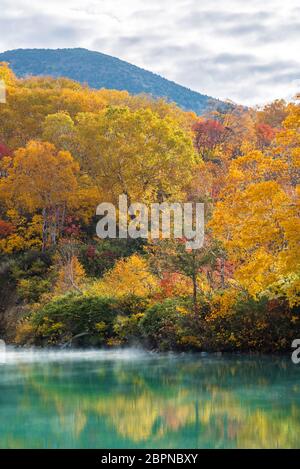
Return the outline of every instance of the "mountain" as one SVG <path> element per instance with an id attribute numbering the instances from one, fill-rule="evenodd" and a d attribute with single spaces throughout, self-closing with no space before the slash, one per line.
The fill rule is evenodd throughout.
<path id="1" fill-rule="evenodd" d="M 176 103 L 185 110 L 192 110 L 199 115 L 210 109 L 223 109 L 227 107 L 226 103 L 191 90 L 143 69 L 119 59 L 108 55 L 81 48 L 72 49 L 18 49 L 0 53 L 0 61 L 8 62 L 18 78 L 33 75 L 60 77 L 64 76 L 82 83 L 86 83 L 91 87 L 97 89 L 106 88 L 110 89 L 125 90 L 132 94 L 147 93 L 155 97 L 163 97 Z"/>

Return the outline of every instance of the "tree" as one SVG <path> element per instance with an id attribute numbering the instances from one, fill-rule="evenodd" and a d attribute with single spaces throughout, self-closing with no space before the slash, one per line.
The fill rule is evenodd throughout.
<path id="1" fill-rule="evenodd" d="M 77 116 L 77 128 L 79 144 L 79 160 L 82 167 L 93 178 L 99 189 L 100 194 L 105 194 L 105 201 L 117 202 L 119 194 L 125 193 L 130 201 L 146 202 L 170 198 L 183 197 L 184 187 L 192 177 L 192 169 L 195 163 L 195 154 L 190 136 L 180 129 L 177 123 L 168 118 L 163 119 L 148 109 L 133 112 L 126 108 L 111 108 L 99 114 L 82 113 Z"/>
<path id="2" fill-rule="evenodd" d="M 256 134 L 255 125 L 256 113 L 251 109 L 244 110 L 246 109 L 241 106 L 237 106 L 230 114 L 225 114 L 223 121 L 223 125 L 228 129 L 229 134 L 228 141 L 226 141 L 225 152 L 231 159 L 246 154 L 251 150 L 256 149 Z"/>
<path id="3" fill-rule="evenodd" d="M 300 104 L 296 105 L 291 105 L 287 107 L 288 114 L 282 124 L 282 129 L 277 133 L 272 153 L 277 159 L 285 161 L 288 166 L 289 180 L 291 185 L 295 188 L 300 181 Z"/>
<path id="4" fill-rule="evenodd" d="M 14 225 L 11 223 L 0 219 L 0 239 L 1 239 L 5 238 L 13 233 L 15 229 Z"/>
<path id="5" fill-rule="evenodd" d="M 166 272 L 176 273 L 184 276 L 189 279 L 192 288 L 193 306 L 195 315 L 199 315 L 198 293 L 200 289 L 199 284 L 199 277 L 202 272 L 202 268 L 206 266 L 214 266 L 218 253 L 216 246 L 213 246 L 213 243 L 207 239 L 204 247 L 200 249 L 187 250 L 185 244 L 186 240 L 182 239 L 183 240 L 164 240 L 153 243 L 147 250 L 150 256 L 150 262 L 161 279 L 164 279 Z M 206 274 L 209 278 L 211 270 L 207 270 Z M 189 291 L 187 289 L 186 294 L 188 295 Z"/>
<path id="6" fill-rule="evenodd" d="M 6 86 L 13 86 L 15 85 L 17 80 L 15 75 L 11 69 L 9 68 L 9 64 L 6 62 L 0 62 L 0 80 L 2 80 L 5 82 Z"/>
<path id="7" fill-rule="evenodd" d="M 75 139 L 75 135 L 74 122 L 68 113 L 63 111 L 53 114 L 49 114 L 45 119 L 43 126 L 43 133 L 42 135 L 44 140 L 52 143 L 58 148 L 64 150 L 72 150 L 72 143 Z"/>
<path id="8" fill-rule="evenodd" d="M 32 214 L 40 210 L 43 218 L 43 251 L 48 242 L 55 244 L 58 236 L 64 224 L 66 210 L 76 205 L 76 194 L 78 187 L 77 176 L 79 172 L 79 165 L 73 159 L 70 153 L 65 151 L 57 151 L 54 145 L 46 142 L 30 141 L 26 147 L 15 151 L 13 158 L 5 158 L 4 164 L 7 171 L 7 177 L 0 180 L 0 189 L 1 197 L 9 208 L 13 206 Z"/>
<path id="9" fill-rule="evenodd" d="M 12 152 L 11 151 L 5 144 L 0 142 L 0 159 L 1 159 L 5 156 L 10 156 Z"/>
<path id="10" fill-rule="evenodd" d="M 223 144 L 227 137 L 228 133 L 227 129 L 219 122 L 215 120 L 209 119 L 201 120 L 194 125 L 193 129 L 195 133 L 195 145 L 197 149 L 203 160 L 207 160 L 212 157 L 213 153 L 219 145 Z"/>
<path id="11" fill-rule="evenodd" d="M 57 252 L 56 257 L 56 263 L 58 267 L 58 276 L 57 281 L 55 287 L 55 294 L 62 294 L 67 292 L 73 290 L 81 292 L 81 286 L 85 279 L 85 272 L 83 267 L 79 261 L 77 256 L 78 254 L 78 248 L 74 240 L 71 239 L 67 240 L 63 240 L 59 243 Z"/>
<path id="12" fill-rule="evenodd" d="M 259 150 L 263 151 L 266 147 L 270 146 L 270 145 L 276 134 L 276 129 L 272 128 L 270 125 L 263 123 L 259 123 L 255 125 L 257 126 L 256 127 L 257 145 Z"/>
<path id="13" fill-rule="evenodd" d="M 299 263 L 297 253 L 297 246 L 300 242 L 299 207 L 295 204 L 290 191 L 286 190 L 287 182 L 287 165 L 283 161 L 264 156 L 260 152 L 255 152 L 232 162 L 227 181 L 220 200 L 216 205 L 210 225 L 216 238 L 223 243 L 229 258 L 235 265 L 234 277 L 242 287 L 249 291 L 251 295 L 256 296 L 263 294 L 274 284 L 279 282 L 299 271 Z"/>
<path id="14" fill-rule="evenodd" d="M 136 254 L 135 254 L 127 258 L 118 260 L 113 268 L 104 275 L 103 279 L 97 282 L 92 288 L 92 292 L 100 294 L 115 296 L 130 296 L 151 297 L 158 288 L 158 280 L 151 272 L 146 259 Z"/>
<path id="15" fill-rule="evenodd" d="M 272 127 L 273 128 L 280 128 L 288 113 L 287 104 L 283 99 L 277 99 L 271 103 L 266 105 L 263 109 L 258 111 L 257 114 L 258 122 L 263 123 Z"/>
<path id="16" fill-rule="evenodd" d="M 40 249 L 42 244 L 42 227 L 43 223 L 41 215 L 34 215 L 30 220 L 20 214 L 14 209 L 9 209 L 6 214 L 7 221 L 1 221 L 2 225 L 2 233 L 0 233 L 0 251 L 1 251 L 7 254 L 34 249 Z"/>

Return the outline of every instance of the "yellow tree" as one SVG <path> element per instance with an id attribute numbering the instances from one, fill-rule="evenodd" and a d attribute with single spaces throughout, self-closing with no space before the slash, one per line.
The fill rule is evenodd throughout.
<path id="1" fill-rule="evenodd" d="M 58 275 L 57 280 L 54 291 L 55 294 L 61 294 L 65 293 L 70 290 L 81 291 L 81 287 L 85 279 L 85 273 L 84 269 L 79 260 L 77 256 L 78 252 L 78 249 L 75 242 L 71 239 L 69 240 L 62 240 L 59 244 L 58 251 L 56 255 L 56 263 L 58 267 Z"/>
<path id="2" fill-rule="evenodd" d="M 236 265 L 235 278 L 242 287 L 247 289 L 254 297 L 269 290 L 273 285 L 290 281 L 290 277 L 299 274 L 299 263 L 297 254 L 300 238 L 299 206 L 294 203 L 294 199 L 285 188 L 287 181 L 287 165 L 282 161 L 255 152 L 232 162 L 226 185 L 221 195 L 221 199 L 216 205 L 210 225 L 214 234 L 223 244 L 231 261 Z M 288 298 L 292 304 L 295 298 Z"/>
<path id="3" fill-rule="evenodd" d="M 257 122 L 262 123 L 269 125 L 274 128 L 280 128 L 288 113 L 287 107 L 287 103 L 282 99 L 278 99 L 267 105 L 257 112 Z"/>
<path id="4" fill-rule="evenodd" d="M 75 137 L 74 123 L 68 112 L 61 112 L 53 114 L 49 114 L 45 119 L 43 126 L 43 140 L 53 143 L 57 148 L 64 150 L 72 151 L 72 143 Z"/>
<path id="5" fill-rule="evenodd" d="M 41 215 L 34 215 L 29 221 L 25 217 L 21 215 L 14 209 L 9 209 L 6 214 L 8 222 L 12 229 L 10 230 L 2 236 L 0 234 L 0 250 L 7 254 L 11 254 L 14 252 L 23 251 L 33 249 L 40 249 L 42 245 L 42 231 L 43 221 Z"/>
<path id="6" fill-rule="evenodd" d="M 73 118 L 80 112 L 97 112 L 104 108 L 107 103 L 101 95 L 99 91 L 95 91 L 81 85 L 65 78 L 57 79 L 46 77 L 34 77 L 17 81 L 7 64 L 0 64 L 0 78 L 5 80 L 7 91 L 7 97 L 6 104 L 0 106 L 0 141 L 5 142 L 9 148 L 15 149 L 25 145 L 30 139 L 41 139 L 43 131 L 43 122 L 47 115 L 52 114 L 60 113 L 62 110 Z"/>
<path id="7" fill-rule="evenodd" d="M 0 62 L 0 80 L 3 80 L 6 86 L 13 86 L 15 85 L 17 81 L 16 77 L 13 72 L 9 67 L 9 64 L 5 62 Z"/>
<path id="8" fill-rule="evenodd" d="M 143 297 L 149 297 L 158 289 L 158 280 L 151 272 L 148 264 L 146 260 L 137 254 L 134 254 L 128 258 L 120 259 L 111 270 L 106 273 L 102 279 L 94 284 L 92 290 L 98 293 L 115 296 L 122 296 L 131 295 Z"/>
<path id="9" fill-rule="evenodd" d="M 123 193 L 127 195 L 130 201 L 151 202 L 160 199 L 183 197 L 184 188 L 191 178 L 193 168 L 195 164 L 195 155 L 191 137 L 179 127 L 177 123 L 168 117 L 163 119 L 149 109 L 145 110 L 131 111 L 127 108 L 111 108 L 99 114 L 82 113 L 77 116 L 77 128 L 79 143 L 79 157 L 81 166 L 94 180 L 101 192 L 112 201 L 118 200 L 118 196 Z"/>
<path id="10" fill-rule="evenodd" d="M 294 105 L 292 104 L 287 107 L 288 114 L 282 124 L 282 129 L 278 133 L 275 140 L 275 144 L 273 149 L 273 153 L 275 157 L 286 162 L 288 166 L 289 176 L 290 182 L 292 187 L 296 187 L 300 180 L 300 105 Z"/>
<path id="11" fill-rule="evenodd" d="M 43 219 L 43 250 L 48 242 L 55 244 L 58 235 L 64 224 L 66 210 L 76 205 L 76 194 L 78 187 L 77 176 L 79 172 L 79 165 L 74 160 L 69 152 L 63 151 L 57 151 L 53 144 L 45 142 L 30 141 L 25 148 L 17 149 L 12 158 L 5 158 L 3 163 L 8 176 L 0 180 L 0 191 L 1 197 L 9 208 L 14 207 L 31 214 L 41 211 Z"/>
<path id="12" fill-rule="evenodd" d="M 222 123 L 228 131 L 228 137 L 226 140 L 226 144 L 223 149 L 225 153 L 231 155 L 232 157 L 236 157 L 246 153 L 251 149 L 255 148 L 256 141 L 255 122 L 254 110 L 246 110 L 240 106 L 234 109 L 231 113 L 225 115 Z"/>

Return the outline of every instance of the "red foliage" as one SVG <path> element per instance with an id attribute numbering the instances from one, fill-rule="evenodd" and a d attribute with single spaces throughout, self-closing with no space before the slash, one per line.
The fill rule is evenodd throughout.
<path id="1" fill-rule="evenodd" d="M 6 238 L 8 236 L 12 233 L 13 233 L 14 229 L 15 229 L 13 225 L 10 223 L 3 220 L 0 220 L 0 239 Z"/>
<path id="2" fill-rule="evenodd" d="M 195 133 L 195 144 L 197 149 L 200 154 L 204 157 L 210 152 L 214 150 L 216 146 L 224 142 L 227 133 L 226 129 L 222 124 L 217 121 L 210 119 L 200 121 L 194 125 L 193 129 Z"/>
<path id="3" fill-rule="evenodd" d="M 12 153 L 10 149 L 4 144 L 0 142 L 0 159 L 1 159 L 5 156 L 11 156 Z"/>
<path id="4" fill-rule="evenodd" d="M 64 230 L 63 230 L 65 235 L 74 238 L 80 238 L 81 234 L 81 227 L 77 218 L 74 218 L 70 216 L 66 218 Z"/>
<path id="5" fill-rule="evenodd" d="M 160 291 L 157 296 L 158 299 L 169 298 L 174 297 L 178 295 L 178 289 L 181 283 L 183 278 L 182 274 L 169 272 L 164 272 L 161 280 L 160 281 Z"/>
<path id="6" fill-rule="evenodd" d="M 256 125 L 256 130 L 257 142 L 260 149 L 262 149 L 270 145 L 271 142 L 275 136 L 276 132 L 276 129 L 275 129 L 269 125 L 264 123 L 261 123 Z"/>

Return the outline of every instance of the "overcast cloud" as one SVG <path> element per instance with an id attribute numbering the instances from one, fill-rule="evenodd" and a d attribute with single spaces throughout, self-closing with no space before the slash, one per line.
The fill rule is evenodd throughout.
<path id="1" fill-rule="evenodd" d="M 289 99 L 300 90 L 300 15 L 299 0 L 266 0 L 262 1 L 252 0 L 153 0 L 147 2 L 143 0 L 46 0 L 0 0 L 0 51 L 18 48 L 49 48 L 82 47 L 113 55 L 198 91 L 222 99 L 228 98 L 244 104 L 261 104 L 278 97 Z"/>

